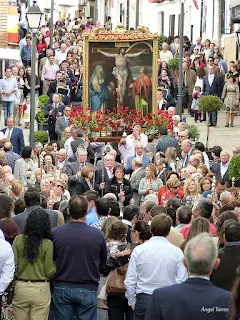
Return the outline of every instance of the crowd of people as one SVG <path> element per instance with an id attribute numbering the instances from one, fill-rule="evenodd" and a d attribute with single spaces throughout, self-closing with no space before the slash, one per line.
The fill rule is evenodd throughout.
<path id="1" fill-rule="evenodd" d="M 232 154 L 216 145 L 207 153 L 203 143 L 193 141 L 186 125 L 176 113 L 170 79 L 167 74 L 167 64 L 170 58 L 179 54 L 179 37 L 170 44 L 171 52 L 165 43 L 160 54 L 160 78 L 158 97 L 159 108 L 163 108 L 166 100 L 170 101 L 166 108 L 173 130 L 161 127 L 153 148 L 143 129 L 138 124 L 134 125 L 132 133 L 123 136 L 118 144 L 90 142 L 81 127 L 69 126 L 70 107 L 80 97 L 82 73 L 82 42 L 81 33 L 92 28 L 92 19 L 88 20 L 84 28 L 76 21 L 72 28 L 68 20 L 56 22 L 54 52 L 46 43 L 44 37 L 49 37 L 47 27 L 43 26 L 38 37 L 39 78 L 36 83 L 35 91 L 42 90 L 50 96 L 45 115 L 48 120 L 49 141 L 45 146 L 38 142 L 31 146 L 25 146 L 23 132 L 16 124 L 21 124 L 22 110 L 27 113 L 29 102 L 23 107 L 24 98 L 29 96 L 23 92 L 29 89 L 31 75 L 30 60 L 31 35 L 26 34 L 20 42 L 22 67 L 20 63 L 6 70 L 6 78 L 0 82 L 6 126 L 0 133 L 0 278 L 1 320 L 28 320 L 66 319 L 107 320 L 200 319 L 225 319 L 236 320 L 240 318 L 240 260 L 239 256 L 240 230 L 240 206 L 239 181 L 231 180 L 229 174 L 229 166 Z M 201 94 L 216 94 L 215 89 L 220 90 L 217 95 L 229 100 L 229 84 L 238 88 L 238 81 L 233 82 L 235 63 L 229 74 L 214 44 L 206 41 L 203 46 L 200 38 L 193 47 L 185 38 L 185 60 L 183 67 L 185 98 L 185 106 L 193 100 L 197 100 Z M 240 146 L 233 146 L 232 155 L 240 152 Z M 233 121 L 231 106 L 226 115 Z M 211 116 L 212 125 L 216 123 L 216 113 Z M 194 107 L 197 112 L 197 102 L 193 101 Z M 224 86 L 225 72 L 228 79 Z M 204 63 L 204 56 L 201 52 L 205 54 L 207 67 Z M 112 23 L 108 18 L 108 29 Z M 58 91 L 61 82 L 63 90 Z"/>
<path id="2" fill-rule="evenodd" d="M 200 121 L 206 121 L 206 113 L 201 114 L 198 108 L 199 99 L 203 96 L 210 95 L 216 96 L 223 100 L 226 114 L 226 123 L 225 127 L 234 127 L 234 117 L 239 113 L 239 94 L 240 60 L 234 61 L 230 61 L 228 66 L 219 49 L 214 43 L 207 39 L 203 43 L 201 37 L 197 38 L 195 44 L 191 44 L 189 39 L 185 35 L 184 40 L 184 55 L 182 74 L 183 72 L 183 100 L 182 109 L 186 108 L 193 118 L 194 117 L 195 122 Z M 177 36 L 168 38 L 168 43 L 162 43 L 162 49 L 159 53 L 159 74 L 158 79 L 159 91 L 159 109 L 166 109 L 170 106 L 175 106 L 172 98 L 177 96 L 177 86 L 179 73 L 177 70 L 173 75 L 167 63 L 174 57 L 180 58 L 180 38 Z M 217 126 L 217 112 L 211 112 L 209 115 L 209 126 Z"/>

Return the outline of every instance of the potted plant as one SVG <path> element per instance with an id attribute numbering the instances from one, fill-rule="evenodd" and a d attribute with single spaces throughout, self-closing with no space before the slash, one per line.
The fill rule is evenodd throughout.
<path id="1" fill-rule="evenodd" d="M 171 59 L 170 59 L 168 63 L 168 65 L 170 70 L 170 74 L 172 78 L 173 79 L 174 79 L 173 83 L 175 94 L 176 97 L 177 95 L 177 83 L 176 81 L 179 77 L 179 58 L 175 57 Z"/>
<path id="2" fill-rule="evenodd" d="M 45 111 L 43 110 L 41 110 L 37 112 L 35 116 L 35 120 L 37 121 L 38 125 L 38 130 L 41 131 L 47 131 L 48 123 L 48 119 L 44 117 L 45 113 Z"/>
<path id="3" fill-rule="evenodd" d="M 39 142 L 43 144 L 41 145 L 45 145 L 48 141 L 48 135 L 47 131 L 36 131 L 34 134 L 34 140 L 35 142 Z"/>
<path id="4" fill-rule="evenodd" d="M 203 96 L 203 97 L 199 99 L 198 108 L 199 106 L 199 111 L 204 112 L 205 112 L 208 114 L 208 118 L 210 116 L 210 112 L 216 112 L 221 110 L 224 106 L 223 102 L 222 101 L 219 97 L 215 96 L 207 95 L 209 96 Z M 208 150 L 209 134 L 209 118 L 207 122 L 207 132 L 206 147 Z"/>
<path id="5" fill-rule="evenodd" d="M 199 128 L 195 125 L 194 124 L 190 125 L 188 124 L 187 123 L 186 128 L 189 132 L 190 138 L 192 141 L 196 141 L 198 140 L 200 136 L 200 132 Z"/>
<path id="6" fill-rule="evenodd" d="M 231 158 L 230 163 L 228 168 L 229 176 L 232 181 L 232 183 L 235 187 L 239 187 L 240 185 L 240 153 L 238 153 Z"/>
<path id="7" fill-rule="evenodd" d="M 162 44 L 163 42 L 167 42 L 167 37 L 163 35 L 159 35 L 158 40 L 158 48 L 161 52 L 162 48 Z"/>
<path id="8" fill-rule="evenodd" d="M 175 57 L 171 59 L 170 59 L 168 63 L 169 68 L 170 70 L 174 70 L 174 71 L 178 69 L 179 67 L 179 58 Z"/>
<path id="9" fill-rule="evenodd" d="M 45 107 L 48 103 L 49 99 L 49 96 L 45 94 L 41 95 L 40 95 L 38 99 L 38 105 L 41 109 L 41 107 Z"/>

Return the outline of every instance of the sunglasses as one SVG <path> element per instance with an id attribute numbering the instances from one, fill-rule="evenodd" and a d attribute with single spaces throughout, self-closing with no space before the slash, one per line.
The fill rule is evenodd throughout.
<path id="1" fill-rule="evenodd" d="M 172 189 L 177 189 L 181 186 L 179 185 L 177 186 L 170 188 Z"/>
<path id="2" fill-rule="evenodd" d="M 61 185 L 57 185 L 58 189 L 60 187 L 61 188 L 65 188 Z"/>

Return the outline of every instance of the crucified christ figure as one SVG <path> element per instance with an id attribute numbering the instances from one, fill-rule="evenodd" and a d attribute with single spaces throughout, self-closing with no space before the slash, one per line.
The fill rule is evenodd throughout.
<path id="1" fill-rule="evenodd" d="M 148 52 L 147 48 L 137 53 L 131 54 L 126 54 L 126 49 L 122 47 L 123 48 L 120 48 L 119 54 L 111 54 L 103 51 L 97 48 L 97 52 L 102 54 L 107 57 L 114 57 L 115 61 L 116 67 L 113 68 L 113 74 L 117 80 L 118 92 L 119 104 L 123 106 L 123 101 L 127 86 L 128 71 L 127 64 L 127 58 L 132 57 L 136 57 Z"/>

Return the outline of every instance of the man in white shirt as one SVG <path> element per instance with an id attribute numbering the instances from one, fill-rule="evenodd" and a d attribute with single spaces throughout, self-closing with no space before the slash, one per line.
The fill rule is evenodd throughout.
<path id="1" fill-rule="evenodd" d="M 13 279 L 14 275 L 15 267 L 14 259 L 14 255 L 10 244 L 6 241 L 4 236 L 2 230 L 0 230 L 0 296 L 3 294 Z"/>
<path id="2" fill-rule="evenodd" d="M 62 61 L 66 60 L 67 54 L 67 48 L 65 43 L 62 43 L 60 49 L 60 51 L 57 51 L 56 54 L 56 58 L 58 61 L 60 65 L 62 62 Z"/>
<path id="3" fill-rule="evenodd" d="M 41 79 L 43 82 L 43 93 L 46 94 L 47 94 L 49 87 L 51 83 L 52 82 L 56 80 L 56 72 L 59 71 L 59 67 L 54 61 L 54 55 L 50 55 L 52 56 L 49 56 L 49 63 L 46 63 L 43 68 L 42 70 L 42 74 Z"/>
<path id="4" fill-rule="evenodd" d="M 148 137 L 143 133 L 141 133 L 141 126 L 139 125 L 135 125 L 133 128 L 133 133 L 131 134 L 126 137 L 122 137 L 122 138 L 119 143 L 119 150 L 120 152 L 125 154 L 125 159 L 127 159 L 132 156 L 134 157 L 135 155 L 135 149 L 136 143 L 141 142 L 143 145 L 144 149 L 145 149 L 148 143 Z"/>
<path id="5" fill-rule="evenodd" d="M 164 42 L 162 45 L 162 52 L 161 50 L 159 54 L 160 58 L 160 62 L 163 62 L 164 61 L 168 63 L 170 59 L 171 60 L 173 57 L 173 56 L 172 52 L 168 50 L 168 46 L 169 47 L 167 43 Z"/>
<path id="6" fill-rule="evenodd" d="M 168 215 L 160 214 L 153 218 L 151 224 L 151 230 L 153 237 L 143 244 L 135 248 L 132 252 L 125 281 L 126 291 L 126 296 L 129 306 L 131 306 L 134 311 L 134 320 L 144 320 L 147 307 L 154 290 L 160 288 L 180 283 L 187 279 L 187 271 L 183 263 L 183 251 L 170 243 L 167 237 L 170 231 L 172 224 L 172 220 Z"/>

